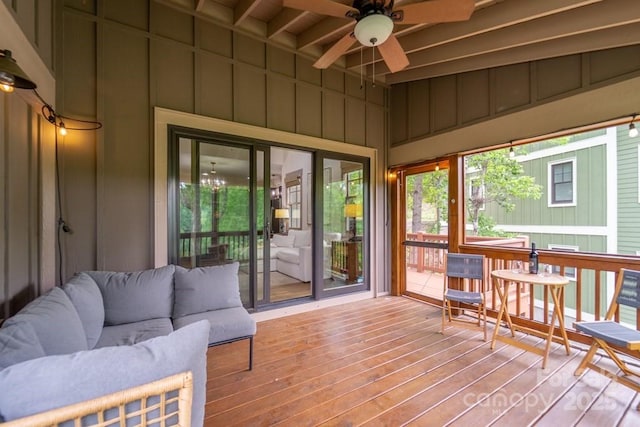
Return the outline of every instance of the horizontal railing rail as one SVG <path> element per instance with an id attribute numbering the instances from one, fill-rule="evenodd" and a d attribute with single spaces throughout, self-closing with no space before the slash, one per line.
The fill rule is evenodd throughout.
<path id="1" fill-rule="evenodd" d="M 543 268 L 548 266 L 552 272 L 567 276 L 572 282 L 566 286 L 561 308 L 566 319 L 583 320 L 602 320 L 606 313 L 618 273 L 621 268 L 640 270 L 640 258 L 636 256 L 539 250 L 539 262 Z M 485 255 L 488 265 L 486 281 L 491 297 L 491 302 L 487 308 L 489 313 L 495 317 L 499 309 L 497 294 L 490 279 L 490 272 L 497 269 L 515 268 L 518 263 L 524 269 L 528 269 L 528 248 L 516 248 L 498 247 L 487 245 L 466 244 L 460 246 L 460 252 Z M 529 298 L 529 306 L 521 310 L 517 307 L 516 312 L 525 314 L 513 318 L 515 322 L 543 331 L 549 327 L 550 318 L 548 314 L 552 308 L 548 295 L 540 289 L 536 293 L 536 285 L 525 284 L 517 287 L 516 304 L 520 301 L 520 292 L 526 292 L 538 298 Z M 564 322 L 571 340 L 586 343 L 590 340 L 586 337 L 574 330 L 572 322 Z M 630 323 L 640 330 L 640 309 L 634 313 L 628 312 L 626 316 Z M 615 318 L 619 322 L 622 314 L 618 311 Z M 571 308 L 565 303 L 569 300 L 573 302 Z M 588 302 L 590 307 L 586 307 Z"/>
<path id="2" fill-rule="evenodd" d="M 215 232 L 201 232 L 181 233 L 179 244 L 179 258 L 188 258 L 210 254 L 217 252 L 222 245 L 226 258 L 244 262 L 248 261 L 249 253 L 248 249 L 250 240 L 250 231 Z M 259 235 L 263 235 L 260 230 Z"/>

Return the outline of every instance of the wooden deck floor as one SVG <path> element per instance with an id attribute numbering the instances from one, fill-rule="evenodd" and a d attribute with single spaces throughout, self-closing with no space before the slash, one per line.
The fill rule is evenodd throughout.
<path id="1" fill-rule="evenodd" d="M 557 343 L 553 345 L 547 369 L 542 370 L 539 356 L 499 343 L 493 352 L 477 333 L 456 328 L 440 334 L 440 309 L 402 297 L 384 297 L 276 319 L 259 323 L 255 343 L 254 371 L 246 371 L 248 343 L 242 342 L 211 348 L 208 355 L 206 426 L 252 426 L 269 425 L 302 426 L 320 425 L 339 426 L 369 425 L 374 426 L 440 426 L 446 425 L 479 426 L 484 425 L 517 426 L 531 425 L 640 426 L 640 413 L 635 408 L 640 399 L 633 391 L 590 371 L 581 377 L 574 377 L 573 372 L 584 354 L 581 348 L 573 348 L 569 357 Z M 533 342 L 538 339 L 522 334 L 518 338 Z"/>

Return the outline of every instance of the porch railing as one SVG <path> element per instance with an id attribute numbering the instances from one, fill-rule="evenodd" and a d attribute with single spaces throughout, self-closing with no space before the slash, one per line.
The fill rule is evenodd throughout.
<path id="1" fill-rule="evenodd" d="M 640 257 L 634 256 L 567 252 L 538 250 L 540 264 L 548 267 L 554 272 L 570 277 L 571 281 L 565 288 L 564 296 L 560 303 L 566 320 L 565 325 L 570 338 L 583 343 L 588 341 L 585 336 L 575 331 L 572 320 L 600 320 L 604 318 L 613 290 L 619 269 L 624 268 L 640 270 Z M 488 260 L 488 265 L 486 281 L 491 296 L 487 311 L 496 316 L 498 309 L 497 303 L 499 299 L 490 277 L 490 271 L 498 269 L 512 268 L 515 261 L 519 261 L 527 268 L 529 248 L 492 247 L 483 243 L 482 245 L 467 244 L 459 246 L 462 253 L 483 254 Z M 530 284 L 522 284 L 517 287 L 517 294 L 514 303 L 520 303 L 519 292 L 527 292 L 535 297 L 529 299 L 528 307 L 520 307 L 515 310 L 522 315 L 513 318 L 515 322 L 544 331 L 548 329 L 552 304 L 546 292 L 542 292 L 542 287 Z M 629 311 L 624 313 L 616 312 L 617 321 L 622 320 L 640 329 L 640 310 Z M 566 301 L 572 301 L 569 306 Z"/>
<path id="2" fill-rule="evenodd" d="M 567 332 L 572 340 L 585 343 L 589 340 L 573 328 L 573 321 L 603 319 L 610 302 L 617 274 L 620 268 L 640 270 L 640 260 L 638 256 L 552 251 L 539 249 L 539 262 L 542 267 L 570 278 L 570 284 L 566 286 L 561 308 L 565 316 Z M 499 307 L 499 299 L 491 279 L 490 272 L 497 269 L 508 269 L 516 267 L 516 261 L 523 268 L 528 268 L 529 241 L 527 236 L 504 239 L 500 238 L 474 237 L 467 236 L 467 243 L 460 246 L 460 252 L 485 255 L 487 262 L 486 276 L 488 309 L 488 314 L 496 318 Z M 530 284 L 521 283 L 516 286 L 512 286 L 509 298 L 511 313 L 520 313 L 513 317 L 515 323 L 543 331 L 548 330 L 551 311 L 553 307 L 549 297 L 542 287 Z M 427 247 L 408 247 L 406 249 L 406 266 L 418 272 L 435 272 L 444 273 L 446 249 Z M 640 311 L 628 310 L 616 313 L 616 319 L 635 326 L 640 331 Z M 447 236 L 419 233 L 407 234 L 407 239 L 422 242 L 447 243 Z"/>
<path id="3" fill-rule="evenodd" d="M 233 259 L 242 262 L 248 261 L 249 231 L 234 231 L 232 232 L 203 232 L 181 233 L 179 244 L 179 255 L 180 259 L 186 259 L 201 256 L 212 255 L 223 256 L 227 259 Z"/>

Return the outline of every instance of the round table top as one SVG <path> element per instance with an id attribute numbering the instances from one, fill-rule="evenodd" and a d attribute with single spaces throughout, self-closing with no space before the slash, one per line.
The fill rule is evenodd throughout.
<path id="1" fill-rule="evenodd" d="M 527 271 L 511 269 L 507 269 L 505 270 L 493 270 L 491 273 L 492 276 L 509 281 L 530 283 L 544 285 L 554 285 L 559 286 L 569 284 L 569 279 L 562 275 L 542 272 L 536 274 L 532 274 Z"/>

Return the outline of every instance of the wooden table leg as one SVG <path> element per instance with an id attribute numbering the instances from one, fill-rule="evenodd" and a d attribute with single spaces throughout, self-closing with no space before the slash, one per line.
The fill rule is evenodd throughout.
<path id="1" fill-rule="evenodd" d="M 566 331 L 564 323 L 564 315 L 560 308 L 561 307 L 560 302 L 564 292 L 564 287 L 551 288 L 552 297 L 554 304 L 554 313 L 557 312 L 557 316 L 559 325 L 560 332 L 562 336 L 564 343 L 567 355 L 571 354 L 570 353 L 570 349 L 569 340 Z"/>
<path id="2" fill-rule="evenodd" d="M 500 309 L 496 321 L 490 349 L 494 349 L 499 330 L 503 315 L 507 315 L 506 319 L 513 337 L 515 335 L 509 314 L 507 309 L 508 299 L 508 285 L 505 281 L 501 282 L 499 278 L 493 278 L 494 287 L 498 294 L 500 301 Z"/>

